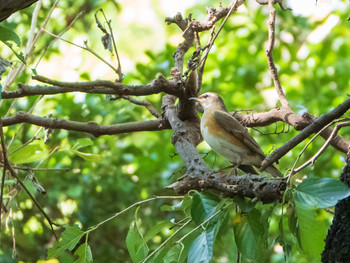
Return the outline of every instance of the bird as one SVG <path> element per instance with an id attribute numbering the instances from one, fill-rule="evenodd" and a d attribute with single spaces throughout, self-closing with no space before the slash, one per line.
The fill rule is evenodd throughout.
<path id="1" fill-rule="evenodd" d="M 199 103 L 203 111 L 204 111 L 200 122 L 200 127 L 202 135 L 204 139 L 212 149 L 213 151 L 227 159 L 235 168 L 251 174 L 258 174 L 254 167 L 260 168 L 262 163 L 266 156 L 258 144 L 248 131 L 239 121 L 229 114 L 222 98 L 217 93 L 207 92 L 197 97 L 192 97 L 188 100 L 193 100 Z M 270 173 L 274 177 L 283 177 L 283 174 L 275 167 L 272 165 L 266 168 L 266 172 Z"/>

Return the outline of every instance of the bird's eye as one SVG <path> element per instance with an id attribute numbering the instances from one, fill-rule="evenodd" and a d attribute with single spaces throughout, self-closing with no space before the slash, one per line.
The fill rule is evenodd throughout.
<path id="1" fill-rule="evenodd" d="M 207 98 L 208 96 L 208 94 L 204 94 L 203 97 L 203 98 Z"/>

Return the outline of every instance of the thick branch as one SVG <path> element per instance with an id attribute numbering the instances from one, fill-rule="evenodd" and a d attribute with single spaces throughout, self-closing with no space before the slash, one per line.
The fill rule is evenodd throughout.
<path id="1" fill-rule="evenodd" d="M 81 92 L 93 94 L 129 95 L 140 96 L 155 94 L 163 92 L 174 95 L 178 94 L 181 90 L 176 85 L 167 81 L 164 77 L 160 77 L 145 85 L 127 85 L 109 81 L 102 80 L 82 82 L 65 82 L 53 80 L 40 76 L 35 76 L 33 78 L 45 83 L 53 85 L 53 86 L 36 85 L 36 86 L 27 85 L 19 83 L 18 86 L 18 90 L 10 92 L 2 91 L 2 99 L 8 99 L 19 98 L 28 96 L 41 95 L 49 95 L 73 92 Z"/>
<path id="2" fill-rule="evenodd" d="M 169 129 L 169 125 L 166 121 L 162 120 L 154 120 L 139 122 L 134 122 L 117 124 L 105 126 L 101 126 L 94 122 L 83 122 L 71 121 L 55 119 L 45 118 L 28 114 L 24 112 L 18 112 L 15 116 L 3 119 L 3 126 L 8 126 L 21 123 L 27 123 L 47 128 L 56 129 L 63 129 L 68 130 L 88 133 L 93 135 L 96 137 L 103 135 L 113 135 L 117 134 L 134 132 L 147 131 L 156 131 L 160 130 Z"/>
<path id="3" fill-rule="evenodd" d="M 263 170 L 283 156 L 297 145 L 304 140 L 310 135 L 317 132 L 333 120 L 341 117 L 344 113 L 348 111 L 350 107 L 350 98 L 336 108 L 332 110 L 332 111 L 328 113 L 323 115 L 315 120 L 308 126 L 296 136 L 289 141 L 284 145 L 276 150 L 263 161 L 262 165 L 261 170 Z"/>
<path id="4" fill-rule="evenodd" d="M 0 22 L 4 20 L 14 13 L 22 9 L 24 9 L 28 7 L 34 3 L 38 1 L 39 0 L 0 0 Z"/>
<path id="5" fill-rule="evenodd" d="M 227 174 L 216 172 L 211 172 L 206 174 L 202 175 L 205 179 L 199 181 L 198 177 L 192 174 L 172 184 L 167 188 L 173 188 L 176 192 L 185 193 L 193 189 L 201 191 L 204 189 L 210 189 L 215 190 L 227 197 L 232 197 L 236 196 L 254 198 L 265 203 L 270 203 L 277 200 L 281 202 L 284 190 L 286 189 L 286 179 L 273 179 L 255 175 L 227 176 Z"/>
<path id="6" fill-rule="evenodd" d="M 305 113 L 301 116 L 293 112 L 290 108 L 282 107 L 280 108 L 273 109 L 267 112 L 256 113 L 246 114 L 239 112 L 232 112 L 231 115 L 241 122 L 244 126 L 249 127 L 260 127 L 267 126 L 276 122 L 280 121 L 289 124 L 297 130 L 302 130 L 309 125 L 314 121 L 315 117 L 309 114 L 310 113 Z M 336 149 L 346 154 L 350 146 L 350 140 L 349 140 L 338 134 L 333 138 L 330 144 Z M 319 134 L 327 141 L 333 130 L 330 126 Z"/>

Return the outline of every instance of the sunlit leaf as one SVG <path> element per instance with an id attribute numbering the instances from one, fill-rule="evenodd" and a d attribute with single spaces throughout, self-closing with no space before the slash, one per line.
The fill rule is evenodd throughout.
<path id="1" fill-rule="evenodd" d="M 55 258 L 60 256 L 66 250 L 73 250 L 79 241 L 83 236 L 85 233 L 82 231 L 80 229 L 77 225 L 73 225 L 72 227 L 68 226 L 65 226 L 65 229 L 61 236 L 62 238 L 60 242 L 55 242 L 53 246 L 53 247 L 48 250 L 48 258 Z"/>
<path id="2" fill-rule="evenodd" d="M 308 255 L 318 261 L 320 261 L 322 252 L 325 244 L 324 241 L 326 237 L 327 231 L 328 228 L 324 222 L 318 219 L 315 211 L 311 208 L 303 203 L 296 201 L 296 209 L 298 221 L 298 228 L 300 235 L 300 240 L 301 244 L 300 245 L 304 253 Z"/>
<path id="3" fill-rule="evenodd" d="M 40 142 L 34 142 L 28 145 L 27 145 L 10 155 L 9 158 L 10 161 L 16 164 L 28 163 L 33 162 L 45 160 L 48 157 L 49 151 L 44 143 Z"/>
<path id="4" fill-rule="evenodd" d="M 79 257 L 78 258 L 75 262 L 76 263 L 91 263 L 93 260 L 90 246 L 86 243 L 85 243 L 81 245 L 80 245 L 76 251 L 75 251 L 74 255 Z"/>
<path id="5" fill-rule="evenodd" d="M 19 37 L 15 32 L 10 29 L 0 25 L 0 41 L 4 42 L 13 41 L 18 46 L 22 45 Z"/>
<path id="6" fill-rule="evenodd" d="M 89 138 L 83 138 L 76 140 L 76 141 L 72 147 L 70 148 L 73 150 L 79 150 L 80 148 L 93 145 L 93 141 Z"/>
<path id="7" fill-rule="evenodd" d="M 137 263 L 141 261 L 147 256 L 149 250 L 147 246 L 145 244 L 141 245 L 137 245 L 143 243 L 143 238 L 141 234 L 138 230 L 135 224 L 135 222 L 134 221 L 129 229 L 126 239 L 126 244 L 129 254 L 131 258 L 134 263 Z"/>
<path id="8" fill-rule="evenodd" d="M 97 154 L 86 153 L 74 150 L 70 150 L 74 153 L 85 160 L 90 161 L 99 161 L 101 160 L 101 156 Z"/>

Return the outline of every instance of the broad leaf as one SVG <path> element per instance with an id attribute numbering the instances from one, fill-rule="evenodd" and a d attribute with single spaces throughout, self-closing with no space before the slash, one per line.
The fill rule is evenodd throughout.
<path id="1" fill-rule="evenodd" d="M 101 160 L 101 156 L 97 154 L 86 153 L 74 150 L 71 150 L 72 152 L 82 158 L 87 161 L 99 161 Z"/>
<path id="2" fill-rule="evenodd" d="M 172 226 L 173 224 L 169 221 L 160 221 L 148 231 L 140 241 L 142 241 L 143 242 L 139 243 L 134 244 L 138 247 L 142 245 L 144 245 L 151 239 L 165 228 L 168 228 Z"/>
<path id="3" fill-rule="evenodd" d="M 91 263 L 93 260 L 90 246 L 86 243 L 80 245 L 78 249 L 75 251 L 74 255 L 79 257 L 78 258 L 75 262 L 76 263 Z"/>
<path id="4" fill-rule="evenodd" d="M 53 247 L 48 250 L 48 258 L 55 258 L 61 255 L 66 250 L 70 250 L 70 251 L 74 249 L 76 245 L 86 232 L 81 231 L 77 225 L 73 225 L 72 227 L 68 226 L 65 226 L 65 230 L 62 234 L 62 238 L 60 242 L 55 242 L 53 246 Z"/>
<path id="5" fill-rule="evenodd" d="M 187 213 L 187 209 L 192 203 L 192 197 L 187 194 L 186 194 L 183 199 L 182 201 L 175 205 L 174 206 L 164 205 L 160 208 L 162 212 L 163 211 L 183 211 L 186 215 Z"/>
<path id="6" fill-rule="evenodd" d="M 15 32 L 10 29 L 3 26 L 0 26 L 0 41 L 4 42 L 4 43 L 9 41 L 13 41 L 18 46 L 22 45 L 21 44 L 20 38 L 18 36 Z"/>
<path id="7" fill-rule="evenodd" d="M 20 164 L 34 162 L 43 160 L 47 158 L 49 153 L 49 150 L 48 150 L 46 145 L 42 142 L 38 142 L 36 141 L 20 149 L 9 156 L 9 160 L 14 163 L 16 164 Z"/>
<path id="8" fill-rule="evenodd" d="M 259 259 L 262 263 L 266 252 L 267 252 L 267 247 L 266 234 L 268 230 L 266 221 L 264 225 L 260 221 L 261 217 L 260 213 L 257 209 L 253 209 L 252 211 L 246 214 L 236 214 L 234 218 L 234 228 L 235 240 L 239 251 L 246 257 L 253 260 L 257 260 Z"/>
<path id="9" fill-rule="evenodd" d="M 93 141 L 89 138 L 80 138 L 82 139 L 78 139 L 72 147 L 71 149 L 74 150 L 79 150 L 80 148 L 93 145 Z"/>
<path id="10" fill-rule="evenodd" d="M 198 225 L 200 224 L 211 216 L 216 212 L 218 204 L 219 204 L 219 199 L 214 195 L 210 193 L 204 193 L 206 194 L 195 192 L 193 195 L 193 201 L 191 211 L 191 215 L 195 223 Z"/>
<path id="11" fill-rule="evenodd" d="M 170 248 L 165 256 L 164 255 L 163 262 L 166 263 L 177 263 L 182 261 L 180 261 L 184 248 L 185 247 L 181 244 L 175 244 Z"/>
<path id="12" fill-rule="evenodd" d="M 210 231 L 200 234 L 194 241 L 191 246 L 188 256 L 188 263 L 209 263 L 212 257 L 213 253 L 213 248 L 215 239 L 215 235 L 214 234 L 215 230 L 213 227 Z"/>
<path id="13" fill-rule="evenodd" d="M 325 222 L 319 220 L 315 211 L 303 203 L 297 201 L 295 202 L 298 221 L 298 228 L 300 235 L 300 245 L 304 253 L 310 256 L 319 261 L 320 261 L 321 254 L 323 250 L 325 245 L 324 240 L 326 237 L 328 227 L 326 226 Z"/>
<path id="14" fill-rule="evenodd" d="M 141 234 L 138 230 L 136 226 L 135 222 L 133 222 L 128 232 L 126 239 L 126 244 L 129 254 L 131 258 L 134 263 L 138 263 L 144 259 L 147 255 L 149 250 L 147 246 L 143 244 L 144 245 L 139 245 L 137 244 L 142 244 L 143 238 Z"/>
<path id="15" fill-rule="evenodd" d="M 350 188 L 341 182 L 340 181 L 328 178 L 311 178 L 305 180 L 297 186 L 294 192 L 294 196 L 298 201 L 311 206 L 315 206 L 319 208 L 325 208 L 333 206 L 340 200 L 350 196 Z"/>

